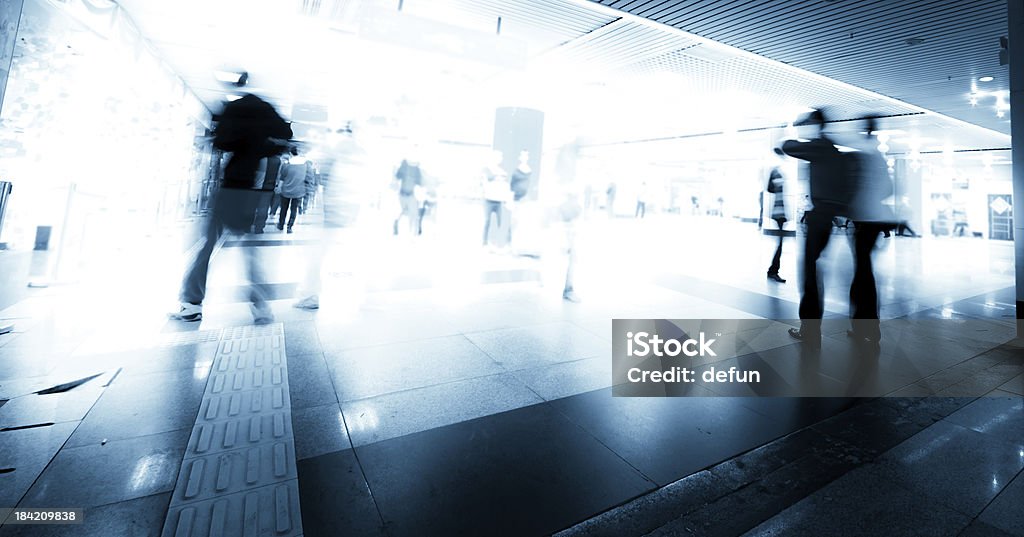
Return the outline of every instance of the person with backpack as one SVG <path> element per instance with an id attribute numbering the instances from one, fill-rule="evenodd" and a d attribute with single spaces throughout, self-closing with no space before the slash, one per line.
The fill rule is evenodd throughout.
<path id="1" fill-rule="evenodd" d="M 217 122 L 213 142 L 215 148 L 230 154 L 219 191 L 214 196 L 203 244 L 185 274 L 180 293 L 180 309 L 169 316 L 172 320 L 195 322 L 202 320 L 202 306 L 205 296 L 209 264 L 214 248 L 224 233 L 243 234 L 249 232 L 261 192 L 255 189 L 261 159 L 282 153 L 292 135 L 291 127 L 277 112 L 271 104 L 250 92 L 240 98 L 225 104 L 222 112 L 214 118 Z M 244 248 L 250 283 L 251 310 L 256 324 L 273 323 L 273 317 L 266 299 L 267 294 L 261 268 L 253 248 Z M 248 73 L 242 72 L 234 86 L 236 90 L 245 86 L 248 80 Z"/>
<path id="2" fill-rule="evenodd" d="M 852 327 L 847 334 L 857 342 L 878 347 L 881 338 L 877 290 L 872 261 L 873 252 L 879 235 L 896 226 L 894 213 L 883 201 L 893 196 L 894 186 L 884 158 L 878 150 L 873 133 L 877 130 L 874 118 L 865 118 L 865 131 L 862 137 L 849 143 L 856 151 L 845 153 L 849 180 L 853 191 L 848 215 L 854 226 L 853 250 L 855 266 L 854 276 L 850 289 L 850 302 Z"/>

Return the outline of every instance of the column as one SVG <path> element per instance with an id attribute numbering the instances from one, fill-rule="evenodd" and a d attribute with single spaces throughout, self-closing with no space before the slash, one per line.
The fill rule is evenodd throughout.
<path id="1" fill-rule="evenodd" d="M 1016 316 L 1018 320 L 1018 337 L 1024 336 L 1024 297 L 1024 3 L 1019 0 L 1007 0 L 1008 19 L 1010 91 L 1012 152 L 1013 208 L 1013 220 L 1015 252 L 1016 292 Z"/>

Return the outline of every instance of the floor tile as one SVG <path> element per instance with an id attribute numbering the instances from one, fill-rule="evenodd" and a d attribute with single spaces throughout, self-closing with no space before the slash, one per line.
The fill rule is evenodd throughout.
<path id="1" fill-rule="evenodd" d="M 1024 466 L 1024 459 L 1020 455 L 1021 447 L 994 437 L 948 423 L 938 422 L 885 454 L 878 461 L 880 474 L 910 490 L 929 497 L 942 504 L 973 517 L 979 515 L 984 508 Z"/>
<path id="2" fill-rule="evenodd" d="M 327 351 L 326 356 L 332 375 L 339 400 L 346 401 L 361 399 L 398 391 L 418 388 L 503 372 L 502 367 L 462 336 L 452 336 L 406 343 L 398 343 L 336 352 Z"/>
<path id="3" fill-rule="evenodd" d="M 294 433 L 296 454 L 298 460 L 314 457 L 324 454 L 351 448 L 351 443 L 340 408 L 337 403 L 292 410 L 292 425 Z"/>
<path id="4" fill-rule="evenodd" d="M 1024 374 L 1021 374 L 998 387 L 1001 390 L 1011 392 L 1024 396 Z"/>
<path id="5" fill-rule="evenodd" d="M 1020 509 L 1024 502 L 1024 475 L 1018 474 L 1016 478 L 1010 483 L 980 515 L 979 520 L 1008 533 L 1019 536 L 1024 536 L 1024 509 Z"/>
<path id="6" fill-rule="evenodd" d="M 567 322 L 559 322 L 520 328 L 516 328 L 470 333 L 466 337 L 509 371 L 524 369 L 530 367 L 598 356 L 611 357 L 611 344 L 606 340 Z"/>
<path id="7" fill-rule="evenodd" d="M 8 525 L 0 529 L 0 537 L 105 537 L 113 535 L 128 537 L 156 537 L 160 535 L 170 500 L 170 493 L 163 493 L 125 501 L 86 509 L 84 513 L 84 523 L 80 525 Z"/>
<path id="8" fill-rule="evenodd" d="M 344 403 L 342 407 L 355 446 L 359 446 L 515 409 L 543 402 L 539 396 L 511 374 L 500 374 L 389 394 L 377 397 Z"/>
<path id="9" fill-rule="evenodd" d="M 207 380 L 208 370 L 194 369 L 134 376 L 115 379 L 92 408 L 68 443 L 69 447 L 99 444 L 103 440 L 114 440 L 154 434 L 193 427 Z"/>
<path id="10" fill-rule="evenodd" d="M 654 488 L 652 484 L 588 434 L 546 405 L 538 405 L 356 448 L 370 487 L 392 536 L 413 535 L 540 535 L 559 530 Z"/>
<path id="11" fill-rule="evenodd" d="M 298 461 L 297 465 L 300 500 L 304 534 L 310 537 L 336 535 L 385 536 L 383 524 L 358 463 L 352 450 L 344 450 Z"/>
<path id="12" fill-rule="evenodd" d="M 960 537 L 1020 537 L 1023 533 L 1011 534 L 983 522 L 979 519 L 976 519 L 957 536 Z"/>
<path id="13" fill-rule="evenodd" d="M 591 358 L 514 371 L 514 375 L 545 400 L 552 400 L 608 387 L 612 384 L 612 365 L 610 357 L 604 356 Z"/>
<path id="14" fill-rule="evenodd" d="M 655 482 L 664 485 L 691 474 L 790 432 L 783 424 L 765 418 L 744 406 L 740 398 L 690 397 L 637 398 L 613 397 L 610 388 L 557 400 L 549 404 L 589 432 L 616 453 Z"/>
<path id="15" fill-rule="evenodd" d="M 1009 443 L 1018 445 L 1024 450 L 1024 397 L 1008 398 L 982 397 L 946 418 L 946 421 L 986 434 L 999 438 Z"/>
<path id="16" fill-rule="evenodd" d="M 459 331 L 444 317 L 433 314 L 429 311 L 417 312 L 413 311 L 396 313 L 386 312 L 360 313 L 357 319 L 342 322 L 336 321 L 318 323 L 317 328 L 322 348 L 327 353 L 357 348 L 457 335 Z"/>
<path id="17" fill-rule="evenodd" d="M 110 442 L 106 444 L 62 449 L 28 492 L 19 507 L 73 506 L 86 508 L 139 498 L 173 490 L 191 428 L 171 432 Z"/>
<path id="18" fill-rule="evenodd" d="M 826 535 L 838 537 L 872 535 L 890 535 L 932 537 L 955 536 L 971 521 L 970 517 L 940 505 L 931 505 L 926 509 L 921 509 L 921 499 L 918 495 L 881 478 L 876 474 L 863 468 L 851 472 L 746 533 L 744 537 L 774 536 L 779 535 L 808 537 Z"/>
<path id="19" fill-rule="evenodd" d="M 101 384 L 87 383 L 66 392 L 42 395 L 36 394 L 30 394 L 15 398 L 9 401 L 0 408 L 0 428 L 30 425 L 49 422 L 54 423 L 82 420 L 105 391 Z"/>
<path id="20" fill-rule="evenodd" d="M 10 472 L 0 473 L 0 506 L 15 506 L 71 435 L 78 422 L 66 422 L 50 426 L 0 432 L 0 468 L 14 470 Z"/>
<path id="21" fill-rule="evenodd" d="M 305 321 L 303 322 L 289 322 L 285 324 L 285 348 L 288 356 L 318 354 L 322 352 L 316 325 L 313 321 Z"/>
<path id="22" fill-rule="evenodd" d="M 288 381 L 290 389 L 291 405 L 293 409 L 297 409 L 323 405 L 329 403 L 337 403 L 337 397 L 330 372 L 322 353 L 307 355 L 293 356 L 290 352 L 287 356 L 288 362 Z"/>

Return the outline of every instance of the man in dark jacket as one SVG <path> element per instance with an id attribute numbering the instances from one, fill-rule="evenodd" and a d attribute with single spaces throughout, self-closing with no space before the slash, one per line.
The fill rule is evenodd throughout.
<path id="1" fill-rule="evenodd" d="M 215 196 L 202 247 L 185 275 L 180 294 L 181 309 L 169 316 L 175 320 L 193 322 L 202 320 L 202 303 L 205 297 L 208 268 L 215 245 L 224 233 L 243 234 L 249 231 L 261 192 L 255 189 L 260 160 L 280 153 L 292 135 L 291 128 L 269 103 L 251 93 L 227 103 L 217 120 L 213 143 L 214 147 L 231 154 L 225 167 L 222 186 Z M 249 274 L 251 308 L 256 324 L 266 324 L 274 320 L 266 301 L 261 268 L 251 248 L 245 248 Z M 240 88 L 246 84 L 249 75 L 243 72 L 235 86 Z"/>
<path id="2" fill-rule="evenodd" d="M 796 124 L 814 128 L 816 137 L 808 141 L 789 140 L 784 143 L 781 149 L 787 155 L 809 162 L 809 184 L 810 198 L 813 209 L 805 213 L 807 228 L 804 247 L 802 296 L 799 307 L 801 329 L 789 329 L 790 335 L 816 348 L 821 346 L 821 321 L 824 311 L 823 289 L 818 276 L 817 261 L 828 244 L 832 230 L 833 218 L 847 215 L 851 195 L 844 158 L 833 142 L 823 134 L 825 119 L 821 111 L 816 110 Z"/>

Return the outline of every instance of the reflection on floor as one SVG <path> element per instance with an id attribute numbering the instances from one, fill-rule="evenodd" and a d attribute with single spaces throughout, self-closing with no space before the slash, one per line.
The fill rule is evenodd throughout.
<path id="1" fill-rule="evenodd" d="M 884 317 L 901 317 L 906 327 L 887 332 L 872 387 L 894 396 L 879 399 L 695 398 L 612 398 L 610 353 L 611 318 L 795 318 L 797 279 L 780 286 L 763 278 L 773 246 L 752 227 L 711 220 L 700 234 L 653 219 L 617 226 L 596 223 L 582 241 L 579 305 L 562 301 L 557 286 L 539 286 L 544 269 L 534 259 L 482 252 L 452 257 L 463 247 L 446 242 L 387 241 L 377 245 L 378 263 L 362 287 L 353 284 L 351 260 L 331 263 L 320 312 L 292 309 L 308 234 L 263 235 L 256 247 L 270 252 L 267 273 L 287 355 L 287 384 L 304 535 L 661 535 L 959 535 L 1024 535 L 1019 506 L 1024 498 L 1024 352 L 1013 339 L 1012 250 L 989 241 L 887 239 L 878 260 Z M 219 346 L 251 321 L 246 303 L 238 300 L 240 244 L 229 243 L 217 255 L 201 326 L 167 323 L 163 315 L 180 270 L 160 248 L 89 271 L 81 285 L 28 296 L 0 313 L 17 327 L 0 342 L 0 448 L 0 485 L 0 505 L 86 507 L 85 526 L 2 526 L 0 535 L 158 535 L 164 525 Z M 788 364 L 800 364 L 800 348 L 785 335 L 785 322 L 756 341 L 752 351 L 784 372 Z M 833 248 L 826 288 L 830 318 L 842 319 L 849 276 L 843 248 Z M 838 360 L 822 360 L 821 375 L 839 383 L 865 379 Z M 672 244 L 629 273 L 621 252 Z M 36 392 L 97 374 L 101 375 L 64 392 L 40 395 Z M 840 349 L 850 344 L 840 329 L 826 337 L 826 349 Z M 796 241 L 788 244 L 783 267 L 796 267 Z M 953 324 L 972 327 L 970 337 L 948 337 Z M 718 257 L 695 263 L 690 256 L 704 247 Z"/>

